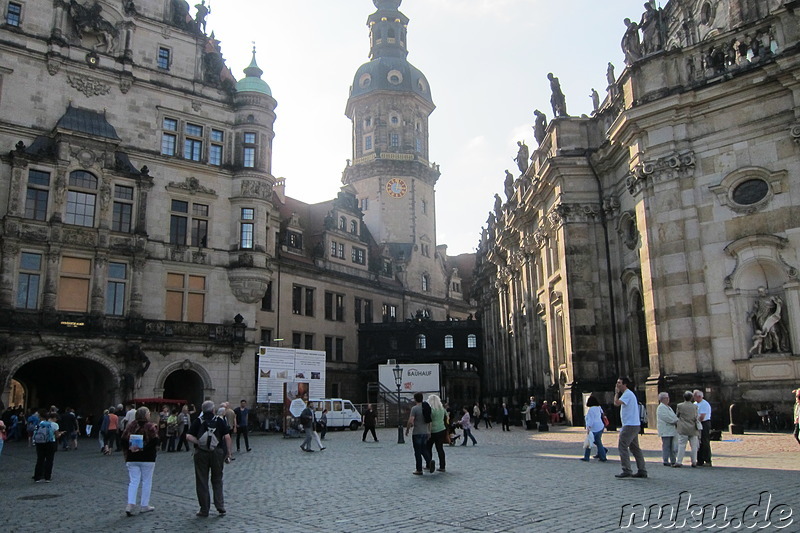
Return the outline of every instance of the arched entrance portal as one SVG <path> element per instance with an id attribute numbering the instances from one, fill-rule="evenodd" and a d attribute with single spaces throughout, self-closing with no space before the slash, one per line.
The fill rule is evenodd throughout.
<path id="1" fill-rule="evenodd" d="M 170 399 L 178 399 L 185 400 L 196 407 L 199 410 L 204 398 L 204 384 L 200 375 L 192 370 L 179 369 L 173 372 L 168 375 L 164 383 L 164 390 L 163 397 Z"/>
<path id="2" fill-rule="evenodd" d="M 26 409 L 47 408 L 54 404 L 62 412 L 67 407 L 73 407 L 79 416 L 99 415 L 114 402 L 116 382 L 109 369 L 94 361 L 82 358 L 46 357 L 28 362 L 18 369 L 13 377 L 25 390 Z"/>

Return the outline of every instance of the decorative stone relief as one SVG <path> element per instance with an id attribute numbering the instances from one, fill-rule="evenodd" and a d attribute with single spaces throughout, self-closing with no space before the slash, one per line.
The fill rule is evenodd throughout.
<path id="1" fill-rule="evenodd" d="M 196 177 L 188 177 L 182 182 L 170 182 L 167 187 L 187 191 L 193 194 L 200 193 L 217 196 L 217 192 L 213 189 L 207 188 L 201 185 Z"/>
<path id="2" fill-rule="evenodd" d="M 267 183 L 261 181 L 249 180 L 245 180 L 241 182 L 240 196 L 248 198 L 253 198 L 266 200 L 270 199 L 272 192 L 272 187 Z"/>
<path id="3" fill-rule="evenodd" d="M 84 94 L 87 98 L 90 97 L 108 94 L 110 90 L 110 86 L 97 79 L 87 76 L 67 75 L 68 82 L 71 86 Z"/>
<path id="4" fill-rule="evenodd" d="M 270 272 L 263 269 L 253 268 L 233 268 L 228 270 L 228 276 L 229 284 L 234 295 L 240 302 L 251 304 L 258 302 L 263 298 L 270 280 Z"/>
<path id="5" fill-rule="evenodd" d="M 631 195 L 636 195 L 641 192 L 648 182 L 654 183 L 667 181 L 692 175 L 695 167 L 695 157 L 692 151 L 686 152 L 676 152 L 657 159 L 645 161 L 633 168 L 626 178 L 626 185 Z"/>
<path id="6" fill-rule="evenodd" d="M 795 143 L 796 143 L 800 144 L 800 123 L 796 123 L 790 126 L 790 133 Z"/>
<path id="7" fill-rule="evenodd" d="M 44 341 L 45 345 L 53 355 L 65 357 L 80 357 L 91 348 L 88 343 L 76 341 L 69 341 L 60 343 L 56 342 L 52 342 Z"/>

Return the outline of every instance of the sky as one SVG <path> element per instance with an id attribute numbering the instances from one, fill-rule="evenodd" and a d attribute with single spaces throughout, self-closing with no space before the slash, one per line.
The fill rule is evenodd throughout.
<path id="1" fill-rule="evenodd" d="M 623 18 L 640 21 L 645 0 L 404 0 L 399 8 L 408 18 L 408 61 L 426 74 L 436 108 L 429 119 L 430 160 L 440 166 L 441 175 L 436 187 L 437 245 L 446 244 L 448 256 L 474 252 L 497 192 L 502 194 L 506 168 L 516 175 L 517 141 L 525 141 L 532 153 L 537 144 L 533 138 L 534 109 L 540 109 L 551 119 L 549 71 L 559 78 L 570 116 L 592 113 L 591 88 L 605 98 L 607 62 L 613 62 L 618 77 L 624 67 L 620 44 L 625 28 Z M 372 0 L 212 0 L 206 30 L 221 41 L 223 56 L 237 79 L 243 78 L 255 42 L 258 63 L 277 103 L 272 175 L 286 178 L 286 195 L 310 204 L 333 199 L 342 185 L 341 173 L 352 154 L 351 125 L 344 112 L 354 74 L 360 65 L 369 61 L 369 35 L 366 18 L 376 10 Z"/>

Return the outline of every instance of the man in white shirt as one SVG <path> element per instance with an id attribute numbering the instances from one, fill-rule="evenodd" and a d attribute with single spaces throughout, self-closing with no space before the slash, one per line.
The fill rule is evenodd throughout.
<path id="1" fill-rule="evenodd" d="M 130 423 L 134 422 L 136 413 L 135 405 L 131 404 L 128 405 L 128 410 L 125 415 L 122 422 L 122 430 Z"/>
<path id="2" fill-rule="evenodd" d="M 644 457 L 638 442 L 638 437 L 640 426 L 640 421 L 638 401 L 635 394 L 629 389 L 630 381 L 627 377 L 620 377 L 616 384 L 614 406 L 620 406 L 620 411 L 622 426 L 619 433 L 618 447 L 622 472 L 614 477 L 619 479 L 632 477 L 637 478 L 648 478 Z M 631 451 L 636 461 L 637 469 L 637 474 L 632 474 L 630 459 Z"/>
<path id="3" fill-rule="evenodd" d="M 698 410 L 698 418 L 702 424 L 702 428 L 700 434 L 699 444 L 697 458 L 697 467 L 712 467 L 710 441 L 711 417 L 711 406 L 704 398 L 704 393 L 700 390 L 693 390 L 695 404 Z"/>

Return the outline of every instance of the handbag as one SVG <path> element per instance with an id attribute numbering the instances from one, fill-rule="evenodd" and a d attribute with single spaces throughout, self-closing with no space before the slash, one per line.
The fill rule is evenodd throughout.
<path id="1" fill-rule="evenodd" d="M 609 420 L 605 414 L 603 412 L 601 415 L 601 419 L 603 423 L 605 428 L 608 428 L 609 424 Z"/>
<path id="2" fill-rule="evenodd" d="M 698 418 L 696 421 L 696 427 L 698 430 L 702 430 L 703 428 L 702 423 Z"/>

